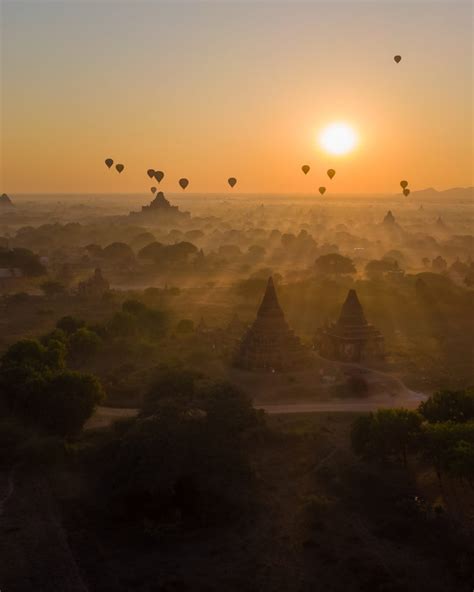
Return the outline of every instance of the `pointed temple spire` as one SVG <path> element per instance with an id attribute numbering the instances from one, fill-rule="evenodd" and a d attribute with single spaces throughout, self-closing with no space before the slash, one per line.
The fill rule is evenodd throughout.
<path id="1" fill-rule="evenodd" d="M 354 289 L 350 289 L 341 310 L 341 313 L 338 322 L 337 321 L 338 326 L 362 326 L 368 324 L 356 292 Z"/>
<path id="2" fill-rule="evenodd" d="M 263 317 L 269 315 L 273 315 L 284 316 L 281 308 L 279 304 L 274 285 L 273 278 L 270 276 L 267 283 L 266 290 L 258 311 L 257 314 L 258 317 Z"/>
<path id="3" fill-rule="evenodd" d="M 355 290 L 350 289 L 344 303 L 337 323 L 322 327 L 317 333 L 315 339 L 315 346 L 323 357 L 346 362 L 360 362 L 382 358 L 384 354 L 384 340 L 380 332 L 372 325 L 367 322 L 362 306 Z"/>
<path id="4" fill-rule="evenodd" d="M 308 364 L 308 354 L 287 324 L 282 310 L 279 304 L 272 276 L 268 280 L 265 292 L 254 322 L 241 340 L 234 361 L 235 366 L 248 370 L 288 371 L 303 367 Z"/>

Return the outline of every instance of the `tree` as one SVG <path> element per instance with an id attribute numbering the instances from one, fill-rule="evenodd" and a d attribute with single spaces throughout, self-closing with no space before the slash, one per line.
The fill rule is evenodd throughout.
<path id="1" fill-rule="evenodd" d="M 85 323 L 84 321 L 75 317 L 67 315 L 63 317 L 56 323 L 56 327 L 61 330 L 67 335 L 71 334 L 78 330 L 79 328 L 84 327 Z"/>
<path id="2" fill-rule="evenodd" d="M 226 258 L 233 259 L 238 258 L 242 254 L 240 249 L 237 245 L 231 244 L 224 244 L 219 247 L 217 252 L 219 256 Z"/>
<path id="3" fill-rule="evenodd" d="M 46 347 L 36 340 L 28 339 L 22 339 L 11 346 L 4 354 L 1 359 L 0 369 L 3 370 L 14 368 L 19 368 L 28 369 L 40 373 L 62 369 L 64 366 L 64 345 L 60 342 L 56 340 L 51 340 Z"/>
<path id="4" fill-rule="evenodd" d="M 419 405 L 419 413 L 431 423 L 451 421 L 458 422 L 465 422 L 474 419 L 474 389 L 467 389 L 458 391 L 446 390 L 440 390 Z"/>
<path id="5" fill-rule="evenodd" d="M 375 277 L 383 275 L 387 273 L 396 272 L 401 272 L 397 261 L 393 259 L 382 259 L 380 260 L 372 260 L 367 263 L 365 267 L 365 271 L 368 277 Z"/>
<path id="6" fill-rule="evenodd" d="M 130 299 L 125 301 L 122 305 L 122 311 L 126 313 L 133 314 L 131 315 L 138 316 L 144 314 L 147 309 L 146 305 L 138 300 L 134 300 Z"/>
<path id="7" fill-rule="evenodd" d="M 92 413 L 96 404 L 103 398 L 104 394 L 99 382 L 94 376 L 64 370 L 65 345 L 61 341 L 49 339 L 46 346 L 34 340 L 22 340 L 11 346 L 1 359 L 0 370 L 0 390 L 7 408 L 10 413 L 28 423 L 61 436 L 71 436 L 81 429 L 84 423 Z"/>
<path id="8" fill-rule="evenodd" d="M 251 245 L 248 249 L 247 251 L 247 255 L 250 260 L 256 263 L 261 261 L 265 258 L 266 252 L 265 248 L 259 245 Z"/>
<path id="9" fill-rule="evenodd" d="M 333 274 L 337 275 L 342 274 L 352 274 L 356 272 L 356 269 L 351 259 L 347 257 L 343 256 L 338 253 L 331 253 L 319 256 L 315 261 L 315 268 L 317 272 L 325 274 Z"/>
<path id="10" fill-rule="evenodd" d="M 0 267 L 15 268 L 21 269 L 24 275 L 33 277 L 40 276 L 46 273 L 46 269 L 41 263 L 39 257 L 30 250 L 23 248 L 15 248 L 11 250 L 9 249 L 0 248 Z"/>
<path id="11" fill-rule="evenodd" d="M 195 394 L 195 380 L 199 376 L 196 372 L 177 368 L 164 368 L 155 380 L 144 398 L 142 406 L 142 415 L 146 416 L 153 415 L 164 401 L 168 400 L 175 401 L 179 401 L 180 405 L 187 404 L 192 400 Z"/>
<path id="12" fill-rule="evenodd" d="M 471 446 L 474 445 L 474 422 L 456 423 L 449 421 L 448 422 L 426 423 L 423 427 L 420 447 L 423 458 L 433 464 L 440 483 L 441 485 L 441 477 L 443 473 L 459 474 L 463 471 L 467 468 L 461 469 L 459 465 L 464 464 L 469 468 L 471 450 Z M 460 443 L 468 443 L 468 446 Z"/>
<path id="13" fill-rule="evenodd" d="M 54 298 L 63 294 L 67 291 L 65 287 L 61 282 L 54 280 L 50 280 L 43 282 L 40 286 L 44 293 L 46 297 L 50 298 Z"/>
<path id="14" fill-rule="evenodd" d="M 258 415 L 247 399 L 228 385 L 214 385 L 200 389 L 194 383 L 197 375 L 186 371 L 174 370 L 165 373 L 154 387 L 157 396 L 152 402 L 153 406 L 121 434 L 118 453 L 112 463 L 111 470 L 104 485 L 130 510 L 153 519 L 175 518 L 177 509 L 184 520 L 224 510 L 223 515 L 228 521 L 230 507 L 240 505 L 250 490 L 252 473 L 243 437 L 244 433 L 257 422 Z"/>
<path id="15" fill-rule="evenodd" d="M 167 245 L 164 250 L 164 257 L 166 262 L 174 264 L 175 263 L 185 263 L 190 261 L 190 259 L 198 253 L 198 249 L 195 245 L 191 243 L 186 241 L 182 241 L 172 245 Z"/>
<path id="16" fill-rule="evenodd" d="M 133 251 L 129 245 L 125 243 L 121 242 L 114 242 L 105 247 L 102 252 L 103 257 L 112 261 L 120 262 L 129 263 L 135 260 L 135 256 Z"/>
<path id="17" fill-rule="evenodd" d="M 186 334 L 192 333 L 194 330 L 194 322 L 190 319 L 181 319 L 178 323 L 176 327 L 176 331 L 177 333 Z"/>
<path id="18" fill-rule="evenodd" d="M 240 433 L 259 424 L 261 416 L 253 407 L 251 399 L 241 391 L 230 384 L 225 382 L 218 382 L 218 383 L 207 385 L 198 393 L 199 405 L 206 413 L 208 422 L 216 430 L 232 431 Z"/>
<path id="19" fill-rule="evenodd" d="M 108 332 L 114 337 L 129 337 L 135 335 L 137 331 L 136 317 L 129 312 L 119 311 L 114 314 L 107 324 Z"/>
<path id="20" fill-rule="evenodd" d="M 359 455 L 368 459 L 375 459 L 385 462 L 390 459 L 401 460 L 406 465 L 408 452 L 415 449 L 421 428 L 422 418 L 418 413 L 404 409 L 382 409 L 359 418 L 353 424 L 351 436 L 353 449 Z"/>
<path id="21" fill-rule="evenodd" d="M 37 411 L 36 417 L 45 429 L 51 432 L 64 437 L 73 436 L 77 434 L 92 414 L 95 408 L 106 396 L 97 378 L 92 375 L 69 371 L 63 371 L 53 376 L 45 385 L 39 401 L 40 405 Z"/>
<path id="22" fill-rule="evenodd" d="M 101 338 L 93 331 L 85 327 L 81 327 L 70 336 L 68 341 L 69 351 L 72 357 L 80 360 L 84 360 L 92 357 L 98 350 L 101 344 Z"/>
<path id="23" fill-rule="evenodd" d="M 145 246 L 139 251 L 137 255 L 139 259 L 152 260 L 150 261 L 158 262 L 162 258 L 164 251 L 164 247 L 160 242 L 154 241 Z"/>

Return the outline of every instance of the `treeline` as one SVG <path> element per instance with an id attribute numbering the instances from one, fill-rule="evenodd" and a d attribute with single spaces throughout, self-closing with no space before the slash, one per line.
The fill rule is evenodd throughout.
<path id="1" fill-rule="evenodd" d="M 357 454 L 366 459 L 384 464 L 400 462 L 406 465 L 410 456 L 414 456 L 423 462 L 429 463 L 434 469 L 441 484 L 443 476 L 449 476 L 470 487 L 474 488 L 474 388 L 455 391 L 445 390 L 439 391 L 422 403 L 416 411 L 401 409 L 385 409 L 360 417 L 354 422 L 352 430 L 352 447 Z"/>
<path id="2" fill-rule="evenodd" d="M 70 316 L 63 317 L 56 324 L 54 330 L 38 339 L 23 339 L 12 345 L 0 358 L 0 407 L 3 412 L 2 434 L 14 444 L 16 431 L 26 429 L 40 430 L 44 435 L 66 439 L 77 436 L 93 412 L 97 404 L 104 400 L 105 392 L 99 380 L 93 373 L 81 371 L 86 364 L 94 359 L 101 350 L 109 347 L 116 367 L 121 365 L 115 354 L 130 351 L 130 341 L 141 339 L 158 340 L 166 333 L 168 317 L 165 312 L 153 309 L 138 301 L 130 300 L 123 303 L 122 309 L 114 314 L 104 324 L 88 325 L 80 319 Z"/>
<path id="3" fill-rule="evenodd" d="M 0 268 L 15 269 L 20 269 L 24 276 L 31 277 L 41 276 L 47 272 L 37 255 L 28 249 L 24 248 L 19 248 L 9 249 L 0 247 Z"/>

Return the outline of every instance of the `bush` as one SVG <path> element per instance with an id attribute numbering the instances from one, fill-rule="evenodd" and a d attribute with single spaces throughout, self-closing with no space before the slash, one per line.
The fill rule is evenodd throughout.
<path id="1" fill-rule="evenodd" d="M 416 449 L 421 431 L 422 418 L 418 413 L 404 409 L 381 409 L 374 413 L 360 417 L 354 422 L 351 433 L 352 445 L 355 452 L 364 458 L 379 460 L 385 462 L 389 460 L 402 460 L 406 464 L 408 451 Z"/>
<path id="2" fill-rule="evenodd" d="M 93 331 L 84 327 L 82 327 L 73 333 L 70 337 L 68 343 L 70 355 L 74 358 L 81 360 L 84 360 L 92 357 L 98 350 L 101 344 L 101 338 Z"/>
<path id="3" fill-rule="evenodd" d="M 458 391 L 446 390 L 442 390 L 429 397 L 426 401 L 421 403 L 419 407 L 419 411 L 430 423 L 451 421 L 458 422 L 465 422 L 474 419 L 474 389 L 467 389 Z"/>

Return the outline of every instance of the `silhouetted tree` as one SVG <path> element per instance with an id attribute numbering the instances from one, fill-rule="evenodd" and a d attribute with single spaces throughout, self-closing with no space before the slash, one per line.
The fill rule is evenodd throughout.
<path id="1" fill-rule="evenodd" d="M 355 273 L 356 269 L 351 259 L 337 253 L 331 253 L 329 254 L 319 256 L 315 261 L 315 268 L 317 272 L 325 274 L 335 274 L 333 275 L 351 274 Z"/>
<path id="2" fill-rule="evenodd" d="M 419 409 L 419 413 L 431 423 L 451 421 L 458 422 L 465 422 L 474 419 L 474 389 L 456 390 L 441 390 L 432 395 L 425 401 L 420 404 Z"/>

